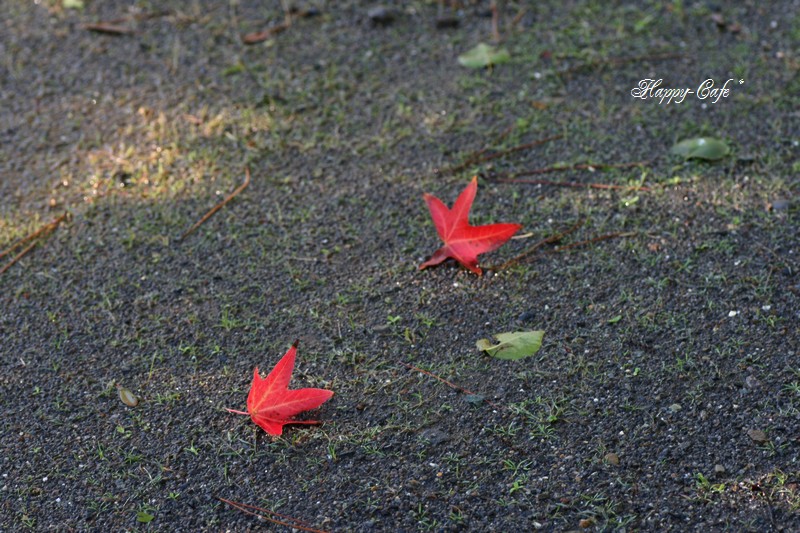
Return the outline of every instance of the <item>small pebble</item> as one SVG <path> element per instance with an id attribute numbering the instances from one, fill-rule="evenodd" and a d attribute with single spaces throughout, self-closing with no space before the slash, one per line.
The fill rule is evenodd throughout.
<path id="1" fill-rule="evenodd" d="M 776 199 L 772 201 L 771 206 L 772 210 L 779 211 L 783 211 L 788 210 L 792 203 L 787 199 L 779 198 L 781 199 Z"/>
<path id="2" fill-rule="evenodd" d="M 748 429 L 747 432 L 748 436 L 756 443 L 762 444 L 768 442 L 769 439 L 764 431 L 755 429 Z"/>
<path id="3" fill-rule="evenodd" d="M 450 438 L 448 434 L 438 429 L 428 429 L 421 433 L 422 438 L 426 440 L 431 446 L 436 446 L 445 442 Z"/>
<path id="4" fill-rule="evenodd" d="M 367 12 L 367 16 L 374 24 L 387 25 L 393 22 L 395 18 L 395 14 L 393 10 L 385 6 L 380 5 L 370 8 Z"/>
<path id="5" fill-rule="evenodd" d="M 604 457 L 604 460 L 608 463 L 612 465 L 617 466 L 620 464 L 620 459 L 618 455 L 616 453 L 610 452 L 611 453 L 607 453 Z"/>
<path id="6" fill-rule="evenodd" d="M 724 474 L 726 471 L 725 467 L 723 465 L 719 464 L 718 464 L 714 466 L 714 470 L 715 474 Z"/>
<path id="7" fill-rule="evenodd" d="M 751 375 L 747 376 L 745 380 L 745 384 L 748 388 L 753 389 L 757 388 L 760 384 L 759 380 L 753 376 Z"/>

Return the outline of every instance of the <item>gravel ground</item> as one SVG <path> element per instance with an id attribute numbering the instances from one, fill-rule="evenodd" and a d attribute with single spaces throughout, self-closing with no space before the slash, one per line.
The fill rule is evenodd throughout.
<path id="1" fill-rule="evenodd" d="M 0 275 L 0 531 L 209 531 L 286 530 L 226 504 L 221 498 L 285 515 L 271 519 L 326 531 L 800 531 L 800 236 L 798 216 L 800 181 L 800 2 L 500 2 L 500 32 L 511 62 L 475 71 L 458 65 L 457 55 L 493 38 L 489 2 L 463 1 L 455 12 L 432 1 L 387 2 L 376 15 L 374 2 L 306 2 L 287 29 L 250 46 L 241 37 L 284 22 L 280 2 L 3 0 L 0 42 L 0 250 L 67 214 L 33 240 L 35 247 Z M 450 205 L 474 174 L 480 176 L 472 223 L 515 222 L 524 225 L 517 238 L 482 258 L 480 278 L 452 262 L 421 271 L 417 268 L 440 244 L 421 195 L 428 191 Z M 301 340 L 292 386 L 330 388 L 335 396 L 310 416 L 321 425 L 288 426 L 281 437 L 270 437 L 248 419 L 223 410 L 244 409 L 253 368 L 270 369 L 295 339 Z M 476 350 L 475 342 L 499 332 L 544 329 L 542 350 L 521 361 L 500 361 Z M 704 136 L 722 139 L 732 150 L 718 161 L 685 160 L 669 153 L 675 141 Z M 663 79 L 662 87 L 695 90 L 682 103 L 632 97 L 643 79 Z M 241 184 L 247 168 L 253 179 L 236 197 L 185 239 L 181 234 Z M 707 78 L 731 90 L 724 97 L 699 99 L 698 88 Z M 135 408 L 120 401 L 117 384 L 140 398 Z M 1 258 L 0 269 L 28 245 L 28 240 Z M 558 136 L 524 150 L 513 147 Z"/>

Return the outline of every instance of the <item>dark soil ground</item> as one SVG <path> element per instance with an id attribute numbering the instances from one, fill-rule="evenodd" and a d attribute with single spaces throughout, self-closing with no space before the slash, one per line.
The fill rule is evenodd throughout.
<path id="1" fill-rule="evenodd" d="M 68 219 L 0 277 L 0 530 L 208 531 L 283 530 L 233 508 L 216 498 L 257 505 L 331 531 L 781 531 L 800 531 L 800 161 L 800 2 L 638 2 L 562 1 L 502 3 L 500 29 L 512 61 L 489 70 L 466 70 L 456 56 L 492 36 L 487 2 L 463 1 L 456 28 L 436 28 L 437 2 L 390 3 L 394 19 L 378 25 L 367 17 L 373 2 L 310 3 L 320 11 L 260 44 L 244 46 L 240 36 L 283 21 L 279 1 L 85 1 L 83 9 L 65 8 L 60 0 L 0 2 L 0 250 L 68 211 Z M 482 278 L 452 263 L 419 272 L 418 265 L 440 245 L 421 195 L 428 191 L 450 204 L 475 173 L 481 177 L 472 222 L 521 222 L 521 237 L 482 257 Z M 224 408 L 244 409 L 253 368 L 270 369 L 296 337 L 301 343 L 292 387 L 328 387 L 336 396 L 313 415 L 322 426 L 290 426 L 278 439 Z M 632 98 L 631 91 L 644 78 L 663 78 L 663 87 L 696 87 L 706 79 L 733 80 L 730 94 L 715 103 L 690 95 L 682 104 Z M 544 346 L 535 356 L 518 361 L 500 361 L 476 350 L 475 341 L 499 332 L 544 329 Z M 675 141 L 698 136 L 720 137 L 732 153 L 718 162 L 686 161 L 668 152 Z M 500 183 L 509 172 L 589 163 L 597 167 L 534 175 L 527 178 L 648 188 L 608 189 Z M 556 134 L 560 139 L 448 173 L 480 149 L 489 154 Z M 253 180 L 245 190 L 185 240 L 180 235 L 242 182 L 248 166 Z M 498 266 L 582 220 L 581 228 L 505 269 Z M 84 23 L 117 20 L 135 34 L 111 35 L 87 31 Z M 135 408 L 121 403 L 115 383 L 142 398 Z M 475 394 L 469 395 L 403 363 L 429 372 Z M 601 168 L 640 160 L 640 167 Z"/>

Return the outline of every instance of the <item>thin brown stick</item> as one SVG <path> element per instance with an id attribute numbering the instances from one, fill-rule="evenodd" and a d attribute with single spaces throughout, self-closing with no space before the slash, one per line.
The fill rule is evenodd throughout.
<path id="1" fill-rule="evenodd" d="M 399 363 L 411 370 L 420 372 L 437 380 L 456 390 L 469 395 L 477 395 L 477 394 L 467 389 L 454 384 L 437 375 L 425 370 L 415 366 L 408 364 L 404 362 Z M 484 401 L 489 405 L 497 409 L 502 409 L 502 407 L 489 401 L 484 398 Z"/>
<path id="2" fill-rule="evenodd" d="M 563 135 L 555 135 L 527 143 L 522 144 L 502 151 L 483 156 L 477 159 L 473 164 L 481 163 L 503 157 L 510 154 L 520 151 L 532 148 L 550 141 L 563 138 Z"/>
<path id="3" fill-rule="evenodd" d="M 249 168 L 246 168 L 246 177 L 244 182 L 221 202 L 216 205 L 211 209 L 199 220 L 190 228 L 182 234 L 179 240 L 183 240 L 184 239 L 212 216 L 240 193 L 250 184 L 250 175 Z"/>
<path id="4" fill-rule="evenodd" d="M 555 135 L 519 145 L 497 152 L 484 155 L 488 151 L 488 147 L 481 150 L 473 154 L 460 164 L 454 167 L 445 170 L 445 172 L 453 173 L 462 170 L 468 166 L 481 163 L 503 157 L 516 152 L 529 149 L 553 140 L 563 138 L 563 135 Z M 507 135 L 506 132 L 503 136 Z M 510 129 L 506 131 L 510 132 Z"/>
<path id="5" fill-rule="evenodd" d="M 785 265 L 789 264 L 793 266 L 795 270 L 800 270 L 797 263 L 786 257 L 780 255 L 773 250 L 762 244 L 758 242 L 753 242 L 754 245 L 769 253 L 775 260 L 773 267 L 774 268 L 776 264 L 781 263 Z"/>
<path id="6" fill-rule="evenodd" d="M 25 243 L 37 238 L 41 235 L 52 231 L 66 218 L 68 213 L 64 212 L 63 214 L 55 219 L 51 222 L 43 226 L 34 232 L 12 244 L 10 247 L 0 253 L 0 259 L 1 259 Z"/>
<path id="7" fill-rule="evenodd" d="M 515 179 L 522 176 L 535 175 L 573 170 L 600 170 L 622 168 L 641 167 L 650 165 L 652 161 L 636 161 L 634 162 L 612 164 L 579 164 L 564 166 L 556 166 L 525 170 L 521 171 L 493 176 L 493 179 L 499 181 L 511 179 Z"/>
<path id="8" fill-rule="evenodd" d="M 573 243 L 555 248 L 549 252 L 545 252 L 545 254 L 550 253 L 554 253 L 567 250 L 578 247 L 615 238 L 627 237 L 637 235 L 637 232 L 616 232 L 598 236 L 593 238 Z M 525 257 L 518 257 L 520 258 L 515 258 L 497 268 L 499 270 L 506 267 L 507 265 L 515 263 Z M 541 255 L 534 257 L 534 259 L 541 257 Z M 527 252 L 524 256 L 528 256 Z"/>
<path id="9" fill-rule="evenodd" d="M 487 146 L 473 153 L 469 156 L 460 164 L 454 167 L 445 168 L 440 172 L 445 173 L 453 173 L 462 170 L 473 163 L 489 150 L 489 146 Z M 514 129 L 516 125 L 512 124 L 505 129 L 492 140 L 490 145 L 498 143 L 510 134 Z"/>
<path id="10" fill-rule="evenodd" d="M 539 185 L 581 188 L 607 189 L 616 190 L 641 191 L 648 192 L 652 190 L 648 187 L 642 186 L 626 186 L 609 184 L 595 183 L 567 182 L 560 182 L 545 180 L 508 179 L 497 179 L 496 181 L 500 183 L 519 183 Z"/>
<path id="11" fill-rule="evenodd" d="M 685 54 L 665 53 L 660 54 L 649 54 L 627 57 L 621 57 L 602 59 L 585 63 L 568 68 L 559 72 L 561 74 L 568 74 L 585 69 L 589 69 L 605 65 L 618 66 L 628 63 L 642 61 L 651 60 L 655 61 L 671 59 L 680 59 L 685 57 Z"/>
<path id="12" fill-rule="evenodd" d="M 491 0 L 490 7 L 492 15 L 492 35 L 494 43 L 500 43 L 501 37 L 499 31 L 499 14 L 498 9 L 496 4 L 496 0 Z"/>
<path id="13" fill-rule="evenodd" d="M 34 241 L 24 249 L 18 254 L 12 258 L 10 262 L 3 266 L 0 270 L 0 276 L 4 273 L 19 260 L 32 250 L 40 241 Z"/>
<path id="14" fill-rule="evenodd" d="M 523 7 L 521 7 L 518 12 L 512 20 L 509 26 L 512 31 L 517 29 L 517 26 L 520 22 L 526 13 L 526 9 Z"/>
<path id="15" fill-rule="evenodd" d="M 538 242 L 520 254 L 495 268 L 495 270 L 504 270 L 516 264 L 533 253 L 544 245 L 560 241 L 562 239 L 566 236 L 576 231 L 585 223 L 585 219 L 581 219 L 566 230 L 544 239 Z"/>
<path id="16" fill-rule="evenodd" d="M 552 250 L 554 253 L 570 249 L 581 246 L 615 238 L 627 237 L 637 235 L 637 232 L 616 232 L 602 235 L 589 239 L 558 247 Z"/>
<path id="17" fill-rule="evenodd" d="M 246 34 L 241 37 L 243 44 L 248 44 L 248 45 L 260 43 L 268 39 L 274 35 L 276 35 L 290 28 L 291 25 L 283 22 L 269 27 L 261 31 Z"/>
<path id="18" fill-rule="evenodd" d="M 242 40 L 243 44 L 256 44 L 264 41 L 273 36 L 288 30 L 292 25 L 292 11 L 285 0 L 281 0 L 281 4 L 284 12 L 284 22 L 269 27 L 259 32 L 250 33 L 242 36 Z M 302 13 L 298 13 L 297 16 L 302 16 Z"/>
<path id="19" fill-rule="evenodd" d="M 117 24 L 127 22 L 132 20 L 139 21 L 148 20 L 163 17 L 170 16 L 174 14 L 171 10 L 163 10 L 162 11 L 158 11 L 134 14 L 132 15 L 106 21 L 112 24 Z"/>
<path id="20" fill-rule="evenodd" d="M 102 22 L 96 23 L 86 23 L 81 26 L 84 30 L 111 35 L 127 35 L 136 33 L 136 30 L 133 29 L 126 26 Z"/>
<path id="21" fill-rule="evenodd" d="M 301 520 L 274 512 L 270 510 L 251 505 L 231 501 L 217 496 L 216 498 L 221 501 L 228 504 L 237 509 L 248 514 L 255 516 L 276 524 L 291 528 L 313 533 L 329 533 L 325 531 L 313 528 L 307 523 Z M 275 518 L 254 512 L 248 509 L 255 509 L 263 513 L 279 517 L 289 522 L 282 521 Z"/>

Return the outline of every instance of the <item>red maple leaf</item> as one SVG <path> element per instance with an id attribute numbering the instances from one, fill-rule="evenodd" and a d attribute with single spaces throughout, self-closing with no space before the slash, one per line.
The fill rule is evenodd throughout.
<path id="1" fill-rule="evenodd" d="M 247 412 L 229 409 L 228 411 L 236 414 L 249 415 L 253 421 L 271 435 L 281 435 L 285 424 L 317 424 L 312 420 L 293 421 L 292 417 L 302 412 L 316 408 L 333 396 L 333 391 L 315 388 L 305 388 L 293 390 L 288 389 L 294 365 L 298 340 L 290 348 L 265 379 L 260 377 L 256 366 L 247 401 Z"/>
<path id="2" fill-rule="evenodd" d="M 469 226 L 468 217 L 477 189 L 477 176 L 470 183 L 461 193 L 454 204 L 452 209 L 448 209 L 438 198 L 426 193 L 424 197 L 439 235 L 445 244 L 435 252 L 431 258 L 420 265 L 420 269 L 439 264 L 449 257 L 454 259 L 471 271 L 478 275 L 482 275 L 482 271 L 478 266 L 477 255 L 491 251 L 499 247 L 512 237 L 522 226 L 518 224 L 500 223 L 478 226 Z"/>

